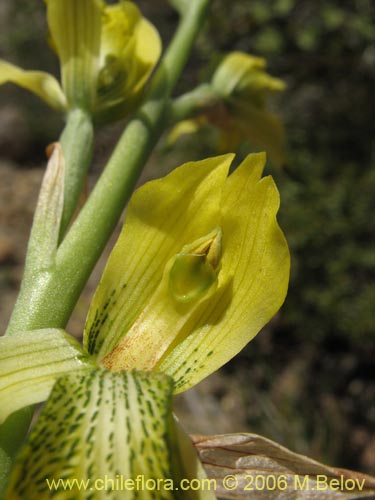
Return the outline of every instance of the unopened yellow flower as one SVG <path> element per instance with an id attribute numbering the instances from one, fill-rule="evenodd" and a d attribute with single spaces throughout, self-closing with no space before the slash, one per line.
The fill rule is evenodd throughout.
<path id="1" fill-rule="evenodd" d="M 111 255 L 90 309 L 85 329 L 84 344 L 90 354 L 97 358 L 98 362 L 111 370 L 136 369 L 161 371 L 173 377 L 177 391 L 185 390 L 221 366 L 242 349 L 274 315 L 284 301 L 289 277 L 289 256 L 287 244 L 275 218 L 279 205 L 279 195 L 271 177 L 260 178 L 265 162 L 265 154 L 250 155 L 228 178 L 228 172 L 233 156 L 227 155 L 185 164 L 164 178 L 146 184 L 133 194 L 121 235 Z"/>
<path id="2" fill-rule="evenodd" d="M 267 109 L 267 99 L 269 94 L 285 90 L 285 84 L 279 79 L 270 76 L 266 71 L 266 63 L 264 59 L 240 52 L 232 52 L 225 57 L 213 75 L 211 83 L 211 88 L 221 100 L 221 105 L 209 106 L 205 113 L 194 118 L 182 121 L 175 126 L 168 139 L 172 142 L 181 135 L 193 133 L 206 124 L 210 124 L 216 127 L 220 132 L 219 147 L 221 151 L 235 151 L 243 140 L 248 140 L 255 147 L 265 151 L 275 165 L 282 165 L 285 161 L 285 146 L 283 126 L 279 118 Z"/>
<path id="3" fill-rule="evenodd" d="M 81 108 L 94 115 L 97 121 L 111 120 L 124 116 L 134 108 L 138 101 L 145 84 L 157 62 L 161 51 L 161 42 L 156 30 L 141 14 L 136 6 L 131 2 L 121 0 L 117 5 L 107 6 L 99 0 L 47 0 L 47 17 L 52 45 L 60 60 L 61 74 L 61 85 L 51 74 L 35 71 L 26 71 L 0 59 L 0 83 L 12 82 L 26 88 L 36 94 L 54 108 L 65 112 L 70 109 Z"/>
<path id="4" fill-rule="evenodd" d="M 272 161 L 277 165 L 283 164 L 285 160 L 285 148 L 283 127 L 279 118 L 267 109 L 267 99 L 270 94 L 284 90 L 286 86 L 282 80 L 272 77 L 265 71 L 266 65 L 265 59 L 240 52 L 232 52 L 224 59 L 217 69 L 212 80 L 212 87 L 223 97 L 225 104 L 224 114 L 219 115 L 218 125 L 222 130 L 222 147 L 227 150 L 236 149 L 242 140 L 247 139 L 257 147 L 266 150 Z M 211 115 L 215 124 L 215 115 Z"/>

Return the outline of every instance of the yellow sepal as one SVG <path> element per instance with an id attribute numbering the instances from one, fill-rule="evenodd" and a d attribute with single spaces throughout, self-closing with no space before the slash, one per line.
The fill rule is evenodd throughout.
<path id="1" fill-rule="evenodd" d="M 79 107 L 84 109 L 91 110 L 95 101 L 96 95 L 98 64 L 100 45 L 101 15 L 101 4 L 99 0 L 47 0 L 47 19 L 53 45 L 60 60 L 62 87 L 67 99 L 69 108 Z"/>
<path id="2" fill-rule="evenodd" d="M 282 80 L 273 77 L 266 73 L 266 60 L 252 55 L 240 52 L 232 52 L 225 57 L 216 71 L 212 79 L 212 84 L 215 90 L 220 94 L 227 97 L 236 97 L 243 100 L 247 99 L 252 101 L 256 105 L 262 107 L 266 105 L 265 98 L 268 93 L 280 91 L 284 90 L 286 86 Z"/>
<path id="3" fill-rule="evenodd" d="M 137 7 L 131 2 L 123 1 L 115 5 L 104 7 L 102 15 L 102 23 L 100 57 L 100 62 L 95 112 L 97 121 L 104 121 L 122 117 L 134 110 L 138 103 L 145 85 L 160 56 L 161 50 L 161 42 L 159 34 L 152 24 L 143 17 Z"/>
<path id="4" fill-rule="evenodd" d="M 0 60 L 0 85 L 9 82 L 16 84 L 32 92 L 52 107 L 59 110 L 64 110 L 66 106 L 66 98 L 58 82 L 53 76 L 46 72 L 25 70 L 14 65 L 4 60 Z"/>
<path id="5" fill-rule="evenodd" d="M 282 124 L 278 117 L 267 110 L 267 98 L 270 93 L 279 92 L 285 89 L 284 81 L 273 77 L 266 73 L 266 63 L 264 59 L 240 52 L 233 52 L 223 59 L 212 79 L 212 86 L 224 99 L 227 116 L 214 123 L 221 128 L 221 149 L 229 145 L 236 147 L 244 140 L 248 139 L 252 145 L 261 150 L 265 150 L 274 164 L 278 166 L 283 165 L 286 159 L 284 131 Z"/>

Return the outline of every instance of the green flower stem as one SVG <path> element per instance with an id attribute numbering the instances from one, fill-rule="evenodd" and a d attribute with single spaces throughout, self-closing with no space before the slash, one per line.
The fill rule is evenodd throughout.
<path id="1" fill-rule="evenodd" d="M 173 101 L 168 119 L 171 126 L 183 120 L 194 117 L 205 112 L 219 103 L 222 102 L 222 98 L 216 93 L 210 84 L 206 83 L 200 85 L 193 90 L 177 98 Z"/>
<path id="2" fill-rule="evenodd" d="M 183 13 L 180 25 L 162 61 L 156 76 L 160 78 L 166 73 L 166 83 L 165 81 L 167 95 L 170 95 L 177 82 L 189 56 L 192 47 L 201 28 L 206 17 L 211 0 L 190 0 L 189 5 Z"/>
<path id="3" fill-rule="evenodd" d="M 65 179 L 64 205 L 60 231 L 60 237 L 62 238 L 70 221 L 76 209 L 85 182 L 87 171 L 92 159 L 94 132 L 92 122 L 90 117 L 84 110 L 76 109 L 69 112 L 66 126 L 60 138 L 66 166 Z"/>
<path id="4" fill-rule="evenodd" d="M 50 327 L 65 327 L 76 302 L 120 215 L 132 192 L 137 179 L 153 147 L 163 132 L 169 107 L 169 98 L 189 55 L 193 44 L 204 20 L 210 0 L 191 0 L 189 9 L 185 12 L 177 31 L 157 71 L 146 102 L 125 130 L 100 179 L 82 210 L 59 247 L 54 268 L 42 276 L 37 277 L 33 286 L 25 287 L 18 299 L 7 333 Z M 5 436 L 0 427 L 0 467 L 3 479 L 8 476 L 12 460 L 30 420 L 28 408 L 8 418 Z"/>

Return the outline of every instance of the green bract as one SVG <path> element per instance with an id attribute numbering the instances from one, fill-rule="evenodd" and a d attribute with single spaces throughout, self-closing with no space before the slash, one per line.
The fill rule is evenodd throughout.
<path id="1" fill-rule="evenodd" d="M 160 56 L 161 44 L 157 31 L 141 14 L 136 6 L 131 2 L 121 0 L 117 5 L 107 6 L 99 0 L 47 0 L 47 17 L 52 45 L 60 60 L 61 76 L 61 86 L 53 76 L 47 73 L 35 71 L 25 71 L 5 61 L 0 60 L 0 83 L 13 82 L 32 91 L 54 108 L 64 112 L 76 108 L 84 109 L 94 116 L 96 121 L 112 120 L 126 115 L 137 105 L 143 89 Z"/>

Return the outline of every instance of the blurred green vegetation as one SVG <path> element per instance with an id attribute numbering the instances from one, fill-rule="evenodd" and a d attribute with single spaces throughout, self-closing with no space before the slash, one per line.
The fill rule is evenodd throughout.
<path id="1" fill-rule="evenodd" d="M 178 89 L 182 93 L 209 76 L 223 55 L 232 50 L 241 50 L 267 58 L 269 73 L 284 80 L 289 88 L 272 102 L 273 109 L 281 116 L 285 124 L 288 147 L 288 163 L 280 170 L 268 164 L 266 172 L 274 175 L 281 194 L 280 224 L 285 232 L 292 253 L 292 272 L 289 292 L 285 305 L 270 331 L 258 336 L 231 366 L 247 389 L 250 376 L 254 387 L 271 394 L 268 402 L 257 401 L 259 407 L 249 409 L 253 430 L 267 435 L 300 451 L 341 466 L 366 468 L 367 461 L 359 455 L 369 440 L 372 421 L 370 392 L 374 385 L 370 370 L 373 365 L 374 300 L 375 296 L 374 273 L 375 264 L 373 215 L 375 182 L 373 130 L 375 53 L 373 15 L 369 0 L 232 0 L 213 0 L 212 12 Z M 3 18 L 9 21 L 0 32 L 0 55 L 28 68 L 37 68 L 57 73 L 57 64 L 51 52 L 46 49 L 43 3 L 32 0 L 4 1 Z M 20 160 L 31 163 L 42 157 L 44 146 L 55 139 L 61 125 L 60 119 L 34 98 L 9 86 L 0 92 L 0 108 L 11 100 L 24 115 L 27 146 Z M 197 136 L 180 139 L 172 151 L 159 150 L 153 163 L 163 165 L 155 176 L 183 162 L 214 154 L 215 132 L 206 129 Z M 160 29 L 165 43 L 169 39 L 177 18 L 164 0 L 142 0 L 137 3 Z M 285 366 L 290 366 L 290 376 L 300 384 L 297 388 L 287 384 Z M 240 148 L 238 161 L 247 153 L 249 144 Z M 276 385 L 275 378 L 282 372 L 283 378 Z M 248 403 L 252 407 L 251 388 Z M 108 134 L 103 138 L 111 142 Z"/>
<path id="2" fill-rule="evenodd" d="M 370 4 L 367 0 L 348 1 L 270 0 L 233 1 L 230 5 L 224 0 L 215 0 L 213 11 L 206 34 L 198 41 L 205 58 L 232 50 L 243 50 L 267 58 L 270 73 L 285 80 L 289 88 L 274 104 L 285 124 L 290 159 L 283 170 L 278 171 L 270 166 L 268 172 L 274 176 L 281 193 L 280 223 L 286 234 L 292 253 L 292 274 L 289 294 L 282 313 L 282 328 L 291 335 L 320 341 L 327 337 L 338 337 L 343 343 L 356 344 L 366 349 L 373 346 L 375 285 L 371 279 L 375 264 L 373 212 L 373 196 L 375 184 L 373 128 L 375 55 L 374 30 Z"/>

